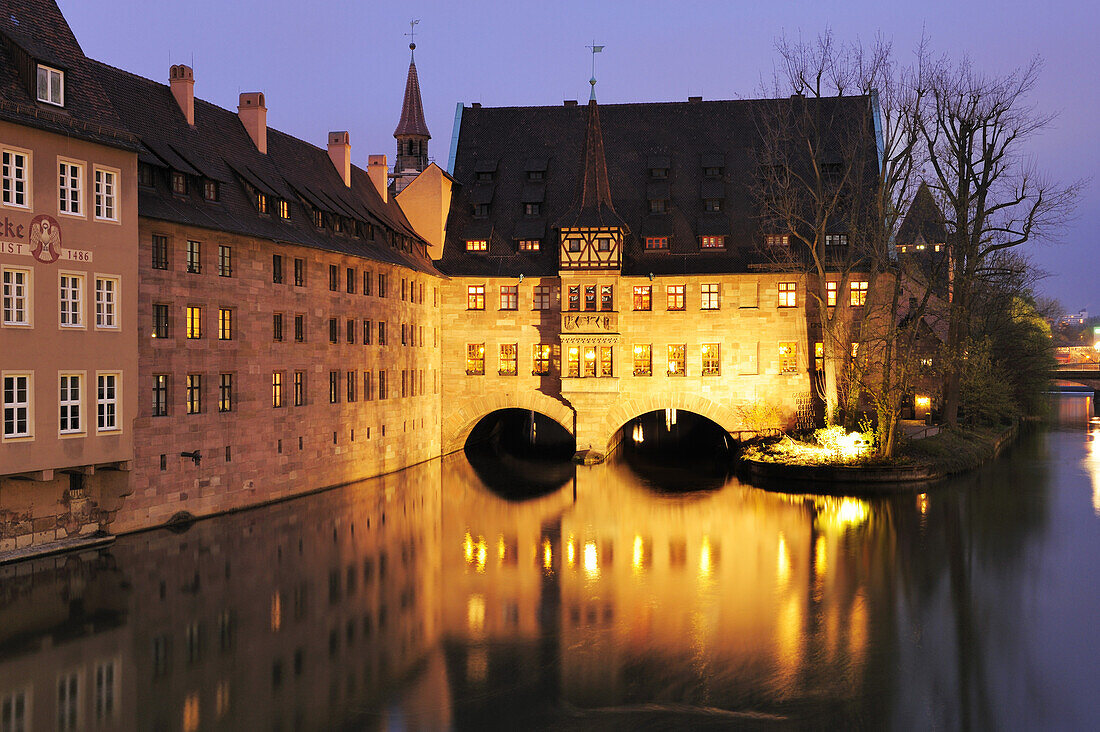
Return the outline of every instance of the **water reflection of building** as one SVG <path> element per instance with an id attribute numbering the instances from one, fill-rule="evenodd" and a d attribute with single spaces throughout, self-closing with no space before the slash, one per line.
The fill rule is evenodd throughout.
<path id="1" fill-rule="evenodd" d="M 432 655 L 438 639 L 438 463 L 407 470 L 400 478 L 382 478 L 293 502 L 201 522 L 180 533 L 160 531 L 123 538 L 107 553 L 57 563 L 62 571 L 6 583 L 0 622 L 6 644 L 0 647 L 0 703 L 23 698 L 27 728 L 77 729 L 93 719 L 108 698 L 119 729 L 322 729 L 349 723 L 358 715 L 400 715 L 410 727 L 447 727 L 448 708 L 441 658 Z M 80 716 L 78 725 L 67 727 L 69 698 Z M 75 685 L 61 694 L 68 668 L 78 675 Z M 104 678 L 114 679 L 110 694 L 102 690 Z M 408 703 L 391 704 L 394 696 L 404 695 Z"/>
<path id="2" fill-rule="evenodd" d="M 579 707 L 707 698 L 730 709 L 750 702 L 765 707 L 812 695 L 835 694 L 839 700 L 858 697 L 868 667 L 867 650 L 871 635 L 869 575 L 882 569 L 868 560 L 853 537 L 879 528 L 869 504 L 850 499 L 788 497 L 731 484 L 719 491 L 690 497 L 656 495 L 639 486 L 637 478 L 619 464 L 577 469 L 575 486 L 527 503 L 506 503 L 481 490 L 464 460 L 444 462 L 443 571 L 450 589 L 442 598 L 443 632 L 460 650 L 451 668 L 455 689 L 484 692 L 510 668 L 509 684 L 559 683 L 564 700 Z M 549 664 L 535 641 L 540 638 L 555 645 Z"/>

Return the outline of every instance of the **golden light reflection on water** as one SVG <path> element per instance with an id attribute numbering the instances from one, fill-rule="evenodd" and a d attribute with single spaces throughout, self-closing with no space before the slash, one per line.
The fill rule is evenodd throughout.
<path id="1" fill-rule="evenodd" d="M 549 539 L 544 539 L 542 546 L 542 565 L 545 570 L 552 570 L 553 554 L 552 545 Z"/>
<path id="2" fill-rule="evenodd" d="M 710 576 L 712 571 L 712 552 L 709 535 L 703 535 L 700 547 L 699 573 L 701 578 L 706 578 Z"/>
<path id="3" fill-rule="evenodd" d="M 479 594 L 471 594 L 467 600 L 467 628 L 472 635 L 479 636 L 483 633 L 485 628 L 486 606 L 485 596 Z"/>
<path id="4" fill-rule="evenodd" d="M 1087 443 L 1087 454 L 1084 460 L 1084 466 L 1090 477 L 1092 484 L 1092 505 L 1095 516 L 1100 517 L 1100 429 L 1092 428 L 1089 433 Z"/>
<path id="5" fill-rule="evenodd" d="M 635 575 L 637 575 L 644 571 L 646 558 L 644 542 L 641 536 L 635 535 L 633 543 L 632 565 Z"/>
<path id="6" fill-rule="evenodd" d="M 820 576 L 826 574 L 828 569 L 826 540 L 824 536 L 818 536 L 815 543 L 814 564 L 814 570 L 816 575 Z"/>
<path id="7" fill-rule="evenodd" d="M 589 579 L 593 579 L 598 578 L 600 573 L 597 549 L 596 545 L 594 541 L 589 541 L 584 544 L 583 555 L 583 568 L 586 575 Z"/>
<path id="8" fill-rule="evenodd" d="M 787 549 L 785 537 L 781 531 L 778 538 L 777 561 L 777 566 L 776 575 L 778 584 L 782 587 L 786 585 L 790 575 L 790 558 Z"/>

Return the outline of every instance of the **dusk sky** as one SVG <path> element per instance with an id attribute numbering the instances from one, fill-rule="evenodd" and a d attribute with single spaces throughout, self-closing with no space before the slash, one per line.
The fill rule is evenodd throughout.
<path id="1" fill-rule="evenodd" d="M 456 102 L 509 106 L 560 104 L 564 99 L 587 100 L 591 58 L 586 47 L 594 41 L 607 47 L 597 58 L 598 98 L 605 103 L 685 100 L 691 94 L 714 100 L 756 97 L 772 73 L 777 37 L 813 37 L 830 27 L 839 40 L 870 39 L 879 32 L 892 41 L 898 58 L 908 60 L 923 29 L 938 52 L 969 54 L 978 69 L 1003 74 L 1039 55 L 1046 62 L 1039 85 L 1029 100 L 1038 110 L 1058 112 L 1058 119 L 1029 148 L 1040 168 L 1062 182 L 1092 177 L 1100 167 L 1099 119 L 1100 11 L 1093 2 L 954 1 L 887 3 L 862 0 L 759 3 L 709 2 L 423 2 L 200 0 L 166 3 L 139 0 L 60 0 L 60 5 L 87 55 L 166 84 L 170 63 L 194 63 L 196 96 L 234 110 L 240 91 L 264 91 L 269 109 L 268 124 L 323 147 L 329 130 L 349 130 L 355 163 L 365 168 L 367 154 L 385 152 L 393 162 L 394 140 L 408 64 L 408 20 L 418 17 L 416 57 L 434 160 L 446 168 Z M 1084 307 L 1100 314 L 1095 232 L 1100 231 L 1100 181 L 1092 181 L 1083 192 L 1076 217 L 1058 240 L 1028 247 L 1034 262 L 1051 275 L 1040 286 L 1072 312 Z"/>

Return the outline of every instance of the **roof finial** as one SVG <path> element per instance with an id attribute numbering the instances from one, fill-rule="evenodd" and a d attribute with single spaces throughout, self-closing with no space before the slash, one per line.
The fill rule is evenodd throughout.
<path id="1" fill-rule="evenodd" d="M 415 40 L 415 26 L 421 21 L 418 19 L 412 19 L 410 22 L 410 32 L 404 35 L 410 37 L 410 43 L 409 45 L 411 53 L 411 58 L 414 58 L 414 52 L 416 47 Z"/>
<path id="2" fill-rule="evenodd" d="M 592 75 L 589 81 L 591 88 L 590 101 L 596 100 L 595 89 L 596 83 L 597 81 L 595 75 L 595 54 L 602 52 L 605 47 L 604 45 L 596 45 L 593 39 L 592 45 L 586 47 L 591 48 L 592 58 Z"/>

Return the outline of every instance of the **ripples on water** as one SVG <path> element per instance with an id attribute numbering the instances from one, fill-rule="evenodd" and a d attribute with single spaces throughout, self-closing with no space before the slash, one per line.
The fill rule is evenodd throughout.
<path id="1" fill-rule="evenodd" d="M 1061 429 L 1036 433 L 987 469 L 922 494 L 871 500 L 779 494 L 679 469 L 659 480 L 638 454 L 590 468 L 523 460 L 501 467 L 459 454 L 394 475 L 256 510 L 198 522 L 182 533 L 157 531 L 123 537 L 106 550 L 0 567 L 0 729 L 56 729 L 199 729 L 702 728 L 851 725 L 905 728 L 1088 728 L 1100 719 L 1094 680 L 1100 677 L 1100 643 L 1094 624 L 1100 589 L 1100 439 L 1087 432 L 1092 400 L 1068 395 L 1059 401 Z"/>

